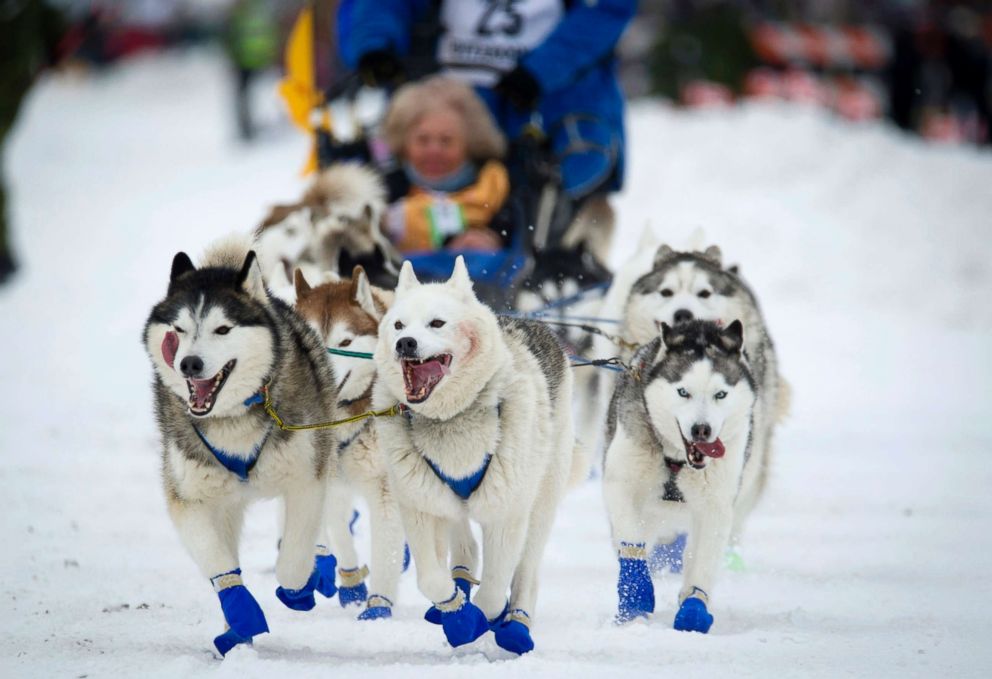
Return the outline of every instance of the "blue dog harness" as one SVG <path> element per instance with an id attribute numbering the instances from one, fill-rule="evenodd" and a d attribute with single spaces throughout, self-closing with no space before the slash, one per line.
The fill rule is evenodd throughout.
<path id="1" fill-rule="evenodd" d="M 481 484 L 488 470 L 493 454 L 487 453 L 480 467 L 474 472 L 468 476 L 457 479 L 446 475 L 430 457 L 421 452 L 423 458 L 438 478 L 463 500 L 467 500 Z M 413 411 L 403 406 L 401 411 L 407 422 L 408 427 L 412 428 Z M 501 417 L 501 405 L 497 405 L 497 416 Z"/>
<path id="2" fill-rule="evenodd" d="M 256 464 L 261 452 L 271 433 L 272 427 L 268 429 L 262 439 L 255 447 L 252 453 L 247 459 L 231 454 L 212 445 L 196 425 L 191 422 L 192 428 L 205 446 L 222 466 L 237 476 L 243 482 L 247 482 L 249 474 Z M 263 402 L 263 398 L 260 392 L 253 395 L 244 401 L 245 408 Z"/>

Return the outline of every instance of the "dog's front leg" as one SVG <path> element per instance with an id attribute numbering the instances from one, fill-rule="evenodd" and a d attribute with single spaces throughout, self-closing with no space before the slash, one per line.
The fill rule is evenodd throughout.
<path id="1" fill-rule="evenodd" d="M 482 611 L 469 601 L 462 590 L 455 585 L 443 561 L 439 556 L 437 547 L 439 539 L 447 534 L 447 520 L 404 506 L 401 510 L 401 514 L 414 561 L 417 569 L 418 587 L 440 613 L 440 621 L 447 639 L 453 647 L 469 643 L 488 631 L 488 623 Z"/>
<path id="2" fill-rule="evenodd" d="M 331 550 L 337 558 L 339 582 L 338 596 L 340 605 L 361 604 L 367 599 L 367 587 L 364 581 L 368 569 L 358 563 L 358 557 L 350 527 L 354 514 L 354 494 L 352 488 L 342 480 L 337 479 L 329 484 L 325 513 L 325 525 L 329 534 Z"/>
<path id="3" fill-rule="evenodd" d="M 316 543 L 324 507 L 326 484 L 324 479 L 314 478 L 294 478 L 284 493 L 286 512 L 282 543 L 276 565 L 276 576 L 280 585 L 276 592 L 277 596 L 286 606 L 295 610 L 311 610 L 315 604 L 313 593 L 318 583 L 319 573 L 315 566 Z"/>
<path id="4" fill-rule="evenodd" d="M 511 579 L 520 560 L 525 542 L 528 522 L 527 516 L 516 516 L 503 521 L 483 524 L 483 575 L 479 589 L 475 597 L 475 602 L 492 622 L 498 621 L 506 611 L 508 605 L 507 593 Z"/>
<path id="5" fill-rule="evenodd" d="M 692 510 L 692 521 L 685 555 L 685 575 L 680 596 L 680 607 L 674 621 L 675 630 L 708 632 L 714 617 L 708 612 L 709 595 L 730 535 L 733 517 L 732 503 L 723 501 L 704 502 Z"/>
<path id="6" fill-rule="evenodd" d="M 396 500 L 390 489 L 388 480 L 384 476 L 369 484 L 364 493 L 369 506 L 371 529 L 371 592 L 366 610 L 358 617 L 362 620 L 367 620 L 391 617 L 391 608 L 395 600 L 399 577 L 403 571 L 404 553 L 404 534 Z"/>
<path id="7" fill-rule="evenodd" d="M 181 540 L 202 572 L 210 581 L 220 601 L 224 617 L 229 629 L 213 641 L 222 656 L 239 643 L 251 643 L 253 636 L 268 632 L 267 622 L 258 603 L 244 585 L 238 563 L 238 545 L 244 513 L 244 505 L 240 503 L 222 504 L 182 500 L 171 496 L 167 506 Z"/>

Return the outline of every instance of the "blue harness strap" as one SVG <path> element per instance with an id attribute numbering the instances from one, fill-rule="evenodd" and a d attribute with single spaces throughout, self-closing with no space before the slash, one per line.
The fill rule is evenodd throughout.
<path id="1" fill-rule="evenodd" d="M 464 500 L 468 499 L 481 484 L 487 471 L 492 458 L 492 454 L 487 453 L 481 467 L 470 475 L 461 479 L 454 479 L 444 474 L 430 457 L 424 456 L 425 460 L 440 480 L 446 484 L 453 492 Z"/>
<path id="2" fill-rule="evenodd" d="M 464 500 L 468 499 L 481 484 L 486 474 L 493 456 L 492 453 L 487 453 L 479 469 L 466 477 L 458 479 L 453 478 L 445 474 L 431 458 L 421 452 L 423 458 L 438 478 L 444 483 L 457 495 Z M 402 408 L 401 412 L 407 422 L 407 426 L 412 428 L 413 411 L 408 408 Z M 501 403 L 497 407 L 497 417 L 501 417 Z"/>
<path id="3" fill-rule="evenodd" d="M 192 427 L 200 439 L 219 463 L 229 471 L 237 475 L 242 482 L 247 482 L 249 474 L 256 464 L 262 449 L 272 431 L 271 427 L 262 439 L 255 447 L 250 457 L 246 459 L 230 454 L 213 446 L 194 423 Z"/>

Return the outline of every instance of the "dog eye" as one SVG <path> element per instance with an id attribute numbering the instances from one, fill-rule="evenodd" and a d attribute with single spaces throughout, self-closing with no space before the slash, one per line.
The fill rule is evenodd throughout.
<path id="1" fill-rule="evenodd" d="M 678 388 L 677 392 L 679 396 L 687 399 L 692 397 L 690 395 L 685 388 Z"/>
<path id="2" fill-rule="evenodd" d="M 345 339 L 340 342 L 338 346 L 343 348 L 351 345 L 352 341 L 351 339 Z"/>
<path id="3" fill-rule="evenodd" d="M 708 290 L 703 290 L 698 293 L 698 297 L 699 297 L 703 299 L 709 298 L 711 296 L 711 292 Z"/>
<path id="4" fill-rule="evenodd" d="M 176 333 L 183 334 L 187 331 L 177 325 L 174 325 L 173 327 Z"/>
<path id="5" fill-rule="evenodd" d="M 397 330 L 401 330 L 404 328 L 404 324 L 400 321 L 396 321 L 394 324 L 394 328 Z"/>
<path id="6" fill-rule="evenodd" d="M 446 322 L 443 320 L 435 319 L 430 322 L 430 327 L 435 329 L 440 328 L 444 326 Z"/>
<path id="7" fill-rule="evenodd" d="M 228 326 L 221 326 L 217 328 L 216 328 L 214 332 L 219 335 L 225 335 L 229 333 L 231 328 Z"/>
<path id="8" fill-rule="evenodd" d="M 722 390 L 718 392 L 714 395 L 715 399 L 719 400 L 723 399 L 727 397 L 727 392 Z"/>
<path id="9" fill-rule="evenodd" d="M 661 296 L 664 297 L 672 297 L 674 293 L 671 289 L 665 288 L 660 291 Z"/>

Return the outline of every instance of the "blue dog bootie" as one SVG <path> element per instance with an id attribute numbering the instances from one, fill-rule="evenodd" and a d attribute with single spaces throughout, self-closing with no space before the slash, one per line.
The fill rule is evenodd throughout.
<path id="1" fill-rule="evenodd" d="M 383 619 L 392 617 L 392 610 L 393 602 L 385 596 L 375 594 L 371 594 L 367 600 L 366 608 L 356 619 L 364 621 Z"/>
<path id="2" fill-rule="evenodd" d="M 648 560 L 649 568 L 652 573 L 659 573 L 666 570 L 674 574 L 679 574 L 683 571 L 684 555 L 687 539 L 687 533 L 679 533 L 672 542 L 655 545 Z"/>
<path id="3" fill-rule="evenodd" d="M 508 606 L 504 613 L 500 615 L 494 623 L 490 623 L 497 645 L 506 650 L 521 655 L 534 649 L 534 643 L 530 633 L 530 617 L 523 609 L 508 610 Z"/>
<path id="4" fill-rule="evenodd" d="M 646 549 L 644 543 L 631 544 L 622 542 L 618 553 L 620 569 L 617 588 L 618 594 L 618 612 L 616 618 L 618 624 L 626 623 L 638 617 L 647 617 L 654 611 L 655 603 L 654 590 L 646 559 Z"/>
<path id="5" fill-rule="evenodd" d="M 363 566 L 350 569 L 338 569 L 338 575 L 341 583 L 338 589 L 339 604 L 343 607 L 350 605 L 358 605 L 366 601 L 368 597 L 368 592 L 367 587 L 364 581 L 369 572 L 368 566 Z"/>
<path id="6" fill-rule="evenodd" d="M 215 576 L 210 580 L 219 599 L 227 626 L 226 631 L 214 639 L 214 645 L 223 657 L 237 644 L 251 644 L 254 636 L 269 631 L 264 615 L 258 603 L 243 584 L 240 567 L 231 571 Z"/>
<path id="7" fill-rule="evenodd" d="M 440 611 L 442 628 L 449 644 L 454 647 L 470 643 L 489 631 L 489 624 L 482 610 L 470 602 L 461 589 L 456 586 L 453 595 L 445 601 L 435 603 L 435 608 Z"/>
<path id="8" fill-rule="evenodd" d="M 331 598 L 338 592 L 335 583 L 337 560 L 327 547 L 323 545 L 317 545 L 315 561 L 315 567 L 318 573 L 318 581 L 316 587 L 316 591 L 320 592 L 325 598 Z"/>
<path id="9" fill-rule="evenodd" d="M 674 629 L 681 631 L 699 632 L 704 634 L 708 632 L 713 622 L 714 618 L 708 611 L 706 603 L 708 599 L 706 592 L 697 587 L 693 587 L 689 594 L 683 599 L 674 620 Z"/>
<path id="10" fill-rule="evenodd" d="M 479 585 L 479 581 L 473 577 L 469 569 L 464 566 L 455 566 L 450 570 L 456 587 L 462 591 L 467 601 L 470 599 L 472 585 Z M 442 622 L 441 612 L 434 606 L 432 606 L 425 612 L 424 619 L 430 623 L 440 625 Z"/>
<path id="11" fill-rule="evenodd" d="M 277 587 L 276 591 L 276 595 L 279 600 L 290 609 L 300 611 L 308 611 L 314 608 L 316 602 L 315 601 L 314 593 L 320 576 L 319 570 L 315 567 L 309 579 L 302 588 L 295 590 L 287 589 L 281 586 Z"/>

